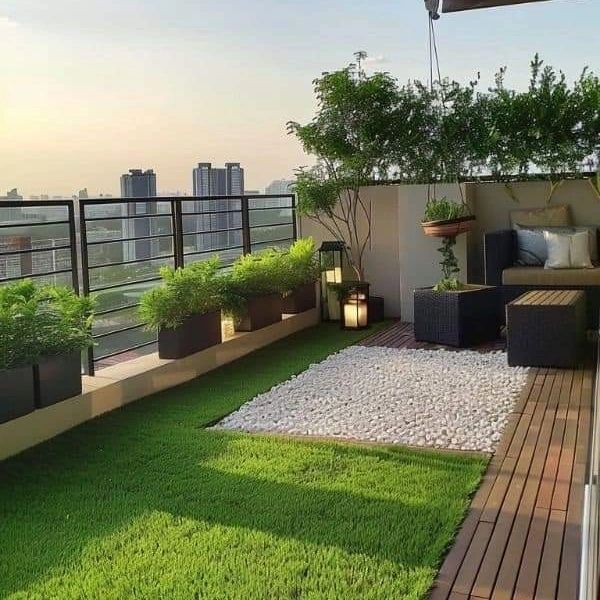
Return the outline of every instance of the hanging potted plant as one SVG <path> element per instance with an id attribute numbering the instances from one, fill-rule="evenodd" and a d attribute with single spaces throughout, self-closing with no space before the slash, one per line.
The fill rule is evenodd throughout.
<path id="1" fill-rule="evenodd" d="M 433 198 L 428 200 L 425 209 L 425 213 L 421 225 L 425 234 L 432 237 L 453 238 L 462 233 L 470 231 L 475 217 L 464 202 L 453 202 L 444 197 L 440 199 Z"/>
<path id="2" fill-rule="evenodd" d="M 440 200 L 432 200 L 427 203 L 425 216 L 421 224 L 426 235 L 441 237 L 442 241 L 439 251 L 442 257 L 440 262 L 442 277 L 434 287 L 419 288 L 414 291 L 414 324 L 415 338 L 419 341 L 462 347 L 475 345 L 484 341 L 496 339 L 499 333 L 499 304 L 496 288 L 488 286 L 470 285 L 463 283 L 459 278 L 460 270 L 455 250 L 457 236 L 469 230 L 466 224 L 471 223 L 475 217 L 469 215 L 466 205 L 451 202 L 444 198 Z"/>
<path id="3" fill-rule="evenodd" d="M 92 322 L 93 300 L 86 296 L 79 296 L 72 290 L 63 287 L 43 286 L 38 289 L 39 307 L 39 319 L 37 335 L 40 355 L 34 367 L 34 378 L 36 406 L 42 408 L 81 394 L 82 390 L 81 369 L 81 351 L 92 345 Z"/>
<path id="4" fill-rule="evenodd" d="M 282 320 L 283 302 L 282 294 L 290 288 L 285 279 L 289 271 L 280 251 L 269 249 L 258 253 L 241 256 L 236 260 L 227 276 L 227 305 L 226 312 L 233 317 L 235 331 L 254 331 Z"/>
<path id="5" fill-rule="evenodd" d="M 31 281 L 25 280 L 0 287 L 0 424 L 32 412 L 35 408 L 33 373 L 33 366 L 38 356 L 38 350 L 35 338 L 35 332 L 37 328 L 37 302 L 34 297 L 34 287 Z"/>
<path id="6" fill-rule="evenodd" d="M 321 274 L 318 260 L 316 256 L 314 240 L 310 238 L 304 238 L 296 241 L 282 257 L 288 271 L 287 284 L 288 289 L 283 293 L 283 314 L 297 314 L 312 309 L 316 307 L 316 291 L 315 284 Z"/>
<path id="7" fill-rule="evenodd" d="M 140 317 L 148 330 L 158 331 L 158 349 L 160 358 L 171 359 L 182 358 L 222 342 L 221 309 L 225 302 L 225 278 L 219 274 L 220 261 L 217 257 L 209 260 L 198 262 L 182 268 L 163 267 L 160 272 L 163 281 L 162 285 L 147 292 L 142 296 L 139 311 Z"/>

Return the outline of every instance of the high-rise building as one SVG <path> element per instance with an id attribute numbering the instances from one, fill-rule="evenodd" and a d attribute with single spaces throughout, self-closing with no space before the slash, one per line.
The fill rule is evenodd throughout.
<path id="1" fill-rule="evenodd" d="M 139 169 L 130 169 L 129 173 L 121 175 L 120 182 L 122 198 L 145 198 L 156 197 L 156 175 L 152 169 L 145 170 Z M 150 258 L 158 247 L 157 240 L 139 239 L 133 242 L 123 242 L 123 252 L 124 260 L 138 260 Z M 123 237 L 132 238 L 143 238 L 152 235 L 155 231 L 157 219 L 149 218 L 136 218 L 134 219 L 123 219 Z M 157 206 L 155 201 L 147 202 L 133 202 L 127 204 L 127 216 L 144 215 L 152 215 L 157 214 Z"/>
<path id="2" fill-rule="evenodd" d="M 230 162 L 226 163 L 224 167 L 213 167 L 211 163 L 207 162 L 200 162 L 197 167 L 193 169 L 193 195 L 200 197 L 223 195 L 231 196 L 244 194 L 244 170 L 239 163 Z"/>
<path id="3" fill-rule="evenodd" d="M 265 194 L 270 195 L 288 194 L 292 193 L 292 187 L 296 181 L 292 180 L 286 180 L 282 179 L 273 181 L 265 188 Z"/>
<path id="4" fill-rule="evenodd" d="M 222 249 L 232 246 L 241 246 L 241 233 L 239 229 L 241 225 L 240 200 L 235 198 L 229 199 L 220 199 L 212 198 L 207 201 L 197 201 L 189 203 L 195 213 L 207 212 L 212 214 L 206 215 L 198 215 L 196 219 L 188 219 L 189 223 L 194 223 L 193 227 L 194 231 L 216 232 L 196 235 L 194 247 L 199 252 Z M 228 162 L 222 167 L 213 167 L 210 162 L 201 162 L 193 171 L 193 195 L 197 197 L 222 196 L 239 196 L 244 194 L 244 170 L 238 162 Z"/>

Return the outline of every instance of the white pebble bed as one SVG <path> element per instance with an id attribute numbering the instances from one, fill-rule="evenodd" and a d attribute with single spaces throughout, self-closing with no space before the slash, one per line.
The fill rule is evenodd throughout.
<path id="1" fill-rule="evenodd" d="M 401 349 L 353 346 L 331 356 L 302 373 L 258 396 L 218 423 L 215 427 L 250 432 L 271 432 L 296 435 L 305 435 L 440 448 L 493 452 L 500 439 L 508 417 L 526 381 L 528 369 L 508 367 L 504 352 L 490 352 Z"/>

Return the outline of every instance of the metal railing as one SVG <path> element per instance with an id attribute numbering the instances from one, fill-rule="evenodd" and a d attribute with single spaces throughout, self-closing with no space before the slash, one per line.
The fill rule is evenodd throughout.
<path id="1" fill-rule="evenodd" d="M 221 258 L 224 267 L 229 266 L 238 256 L 272 246 L 287 246 L 297 238 L 294 195 L 245 195 L 238 196 L 125 198 L 119 199 L 86 199 L 80 201 L 79 223 L 81 240 L 82 287 L 85 294 L 94 294 L 98 302 L 93 332 L 95 347 L 89 350 L 86 371 L 91 374 L 98 368 L 129 357 L 155 351 L 156 333 L 145 331 L 137 316 L 140 296 L 160 282 L 159 270 L 163 266 L 179 267 L 217 255 Z"/>
<path id="2" fill-rule="evenodd" d="M 0 202 L 0 284 L 30 278 L 39 283 L 47 283 L 72 287 L 79 292 L 79 281 L 75 219 L 75 208 L 72 200 L 27 201 L 19 200 L 7 200 Z"/>

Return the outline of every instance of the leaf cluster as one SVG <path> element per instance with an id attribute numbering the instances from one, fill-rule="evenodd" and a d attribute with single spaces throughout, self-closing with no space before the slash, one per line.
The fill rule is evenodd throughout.
<path id="1" fill-rule="evenodd" d="M 90 297 L 78 296 L 71 289 L 46 285 L 37 285 L 28 279 L 0 287 L 0 369 L 7 369 L 20 366 L 36 364 L 41 358 L 76 352 L 92 345 L 91 333 L 94 301 Z"/>
<path id="2" fill-rule="evenodd" d="M 470 210 L 466 204 L 448 200 L 446 196 L 441 198 L 432 198 L 427 202 L 424 213 L 423 222 L 426 222 L 442 220 L 451 220 L 467 216 L 470 214 Z"/>

